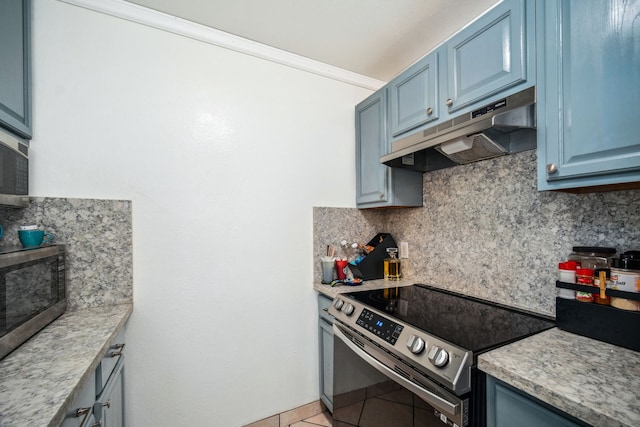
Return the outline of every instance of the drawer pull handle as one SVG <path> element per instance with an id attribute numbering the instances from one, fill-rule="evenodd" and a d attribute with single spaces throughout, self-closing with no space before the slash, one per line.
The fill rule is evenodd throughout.
<path id="1" fill-rule="evenodd" d="M 112 351 L 109 356 L 110 357 L 117 357 L 122 355 L 124 350 L 125 345 L 124 343 L 122 344 L 116 344 L 113 348 L 118 351 Z"/>
<path id="2" fill-rule="evenodd" d="M 90 407 L 87 407 L 83 408 L 78 408 L 75 412 L 75 417 L 80 417 L 89 413 L 92 408 Z"/>
<path id="3" fill-rule="evenodd" d="M 90 413 L 91 415 L 93 407 L 86 407 L 82 408 L 78 408 L 75 412 L 75 416 L 79 418 L 80 417 L 84 416 L 84 417 L 80 423 L 79 427 L 86 427 L 88 422 L 90 418 Z"/>

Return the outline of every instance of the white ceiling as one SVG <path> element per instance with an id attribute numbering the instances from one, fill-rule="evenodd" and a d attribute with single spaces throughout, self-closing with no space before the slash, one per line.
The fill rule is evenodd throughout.
<path id="1" fill-rule="evenodd" d="M 499 0 L 249 0 L 129 0 L 130 2 L 309 58 L 386 82 Z"/>

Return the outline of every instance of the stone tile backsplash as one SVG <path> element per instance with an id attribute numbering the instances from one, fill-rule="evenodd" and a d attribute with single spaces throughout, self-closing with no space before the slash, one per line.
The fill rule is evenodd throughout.
<path id="1" fill-rule="evenodd" d="M 31 198 L 31 204 L 23 209 L 0 209 L 0 222 L 4 229 L 4 235 L 0 241 L 1 247 L 20 246 L 17 234 L 20 225 L 36 224 L 43 229 L 55 235 L 54 243 L 63 243 L 67 245 L 67 296 L 70 309 L 86 308 L 132 302 L 133 267 L 132 262 L 132 214 L 131 201 L 51 198 Z"/>
<path id="2" fill-rule="evenodd" d="M 409 241 L 409 260 L 403 260 L 403 274 L 416 283 L 424 283 L 544 314 L 555 315 L 555 284 L 558 262 L 565 260 L 575 245 L 615 247 L 620 252 L 640 248 L 640 190 L 579 194 L 556 192 L 538 192 L 536 186 L 536 154 L 535 150 L 424 174 L 424 206 L 420 208 L 361 211 L 356 209 L 314 208 L 314 255 L 324 251 L 323 247 L 339 238 L 337 230 L 353 230 L 352 237 L 361 241 L 369 239 L 378 232 L 390 232 L 396 241 Z M 319 277 L 319 266 L 314 266 L 315 278 Z"/>

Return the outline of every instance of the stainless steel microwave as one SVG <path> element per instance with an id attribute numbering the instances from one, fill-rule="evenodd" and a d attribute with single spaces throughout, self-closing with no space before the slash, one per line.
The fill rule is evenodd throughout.
<path id="1" fill-rule="evenodd" d="M 51 245 L 32 249 L 12 249 L 0 251 L 0 360 L 66 311 L 67 304 L 66 293 L 65 258 L 65 245 Z"/>
<path id="2" fill-rule="evenodd" d="M 27 144 L 1 129 L 0 130 L 0 206 L 15 207 L 22 207 L 28 205 L 28 175 L 29 169 L 28 148 Z"/>

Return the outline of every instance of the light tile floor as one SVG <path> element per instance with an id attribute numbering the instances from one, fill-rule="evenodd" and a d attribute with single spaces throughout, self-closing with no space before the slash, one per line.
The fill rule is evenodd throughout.
<path id="1" fill-rule="evenodd" d="M 333 427 L 333 421 L 330 412 L 324 412 L 319 414 L 301 421 L 295 423 L 290 425 L 289 427 L 316 427 L 320 426 L 327 427 Z"/>
<path id="2" fill-rule="evenodd" d="M 274 415 L 244 426 L 245 427 L 335 427 L 339 427 L 333 422 L 332 417 L 325 406 L 318 400 L 282 413 Z"/>

